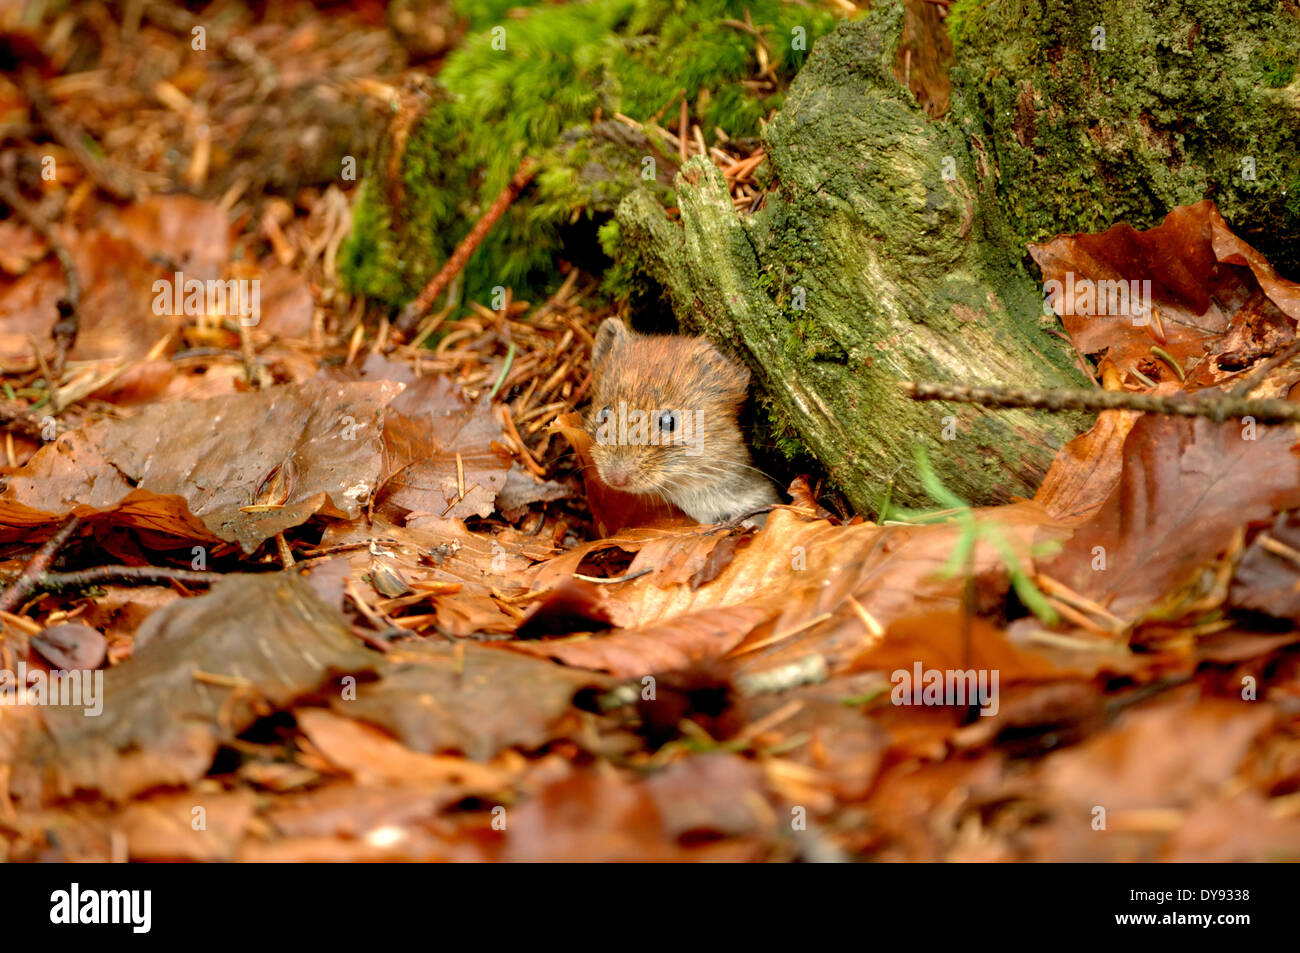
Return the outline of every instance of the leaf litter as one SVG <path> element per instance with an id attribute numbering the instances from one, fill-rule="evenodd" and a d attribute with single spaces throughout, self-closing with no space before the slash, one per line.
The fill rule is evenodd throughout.
<path id="1" fill-rule="evenodd" d="M 1296 436 L 1291 428 L 1108 411 L 1060 452 L 1034 501 L 876 522 L 841 517 L 833 495 L 800 478 L 762 527 L 703 527 L 594 482 L 578 417 L 593 330 L 608 311 L 587 305 L 596 282 L 575 268 L 550 300 L 478 309 L 419 342 L 369 317 L 341 290 L 334 262 L 351 198 L 326 178 L 284 201 L 267 182 L 237 189 L 251 157 L 242 139 L 232 163 L 187 195 L 152 195 L 118 206 L 93 197 L 59 229 L 86 284 L 78 338 L 54 387 L 43 369 L 64 278 L 45 241 L 21 224 L 0 221 L 0 365 L 9 394 L 0 514 L 0 578 L 7 587 L 31 566 L 35 547 L 78 518 L 32 594 L 1 615 L 0 670 L 33 672 L 27 694 L 60 668 L 104 676 L 97 717 L 73 706 L 0 705 L 0 856 L 12 860 L 1266 860 L 1300 856 L 1300 596 Z M 1155 318 L 1061 316 L 1075 349 L 1096 359 L 1106 387 L 1285 396 L 1300 377 L 1284 358 L 1294 343 L 1300 291 L 1232 232 L 1210 202 L 1173 210 L 1160 228 L 1061 237 L 1030 249 L 1046 279 L 1151 281 Z M 249 328 L 213 315 L 158 315 L 153 284 L 175 274 L 264 280 L 262 320 Z M 996 699 L 913 705 L 899 678 L 938 669 L 997 673 Z M 349 40 L 368 70 L 388 62 L 372 31 Z M 338 71 L 319 35 L 298 52 Z M 158 138 L 153 117 L 140 114 L 142 151 Z M 1027 579 L 1049 612 L 1025 604 Z M 1096 807 L 1107 810 L 1107 834 L 1093 828 Z"/>

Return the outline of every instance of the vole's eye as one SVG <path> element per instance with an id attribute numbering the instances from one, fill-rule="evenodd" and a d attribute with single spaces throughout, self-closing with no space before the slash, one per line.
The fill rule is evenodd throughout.
<path id="1" fill-rule="evenodd" d="M 611 409 L 607 406 L 599 411 L 596 415 L 595 419 L 597 424 L 600 425 L 606 423 L 609 419 L 611 415 Z"/>
<path id="2" fill-rule="evenodd" d="M 663 411 L 659 417 L 658 423 L 660 431 L 664 433 L 671 433 L 676 429 L 677 423 L 677 416 L 675 411 Z"/>

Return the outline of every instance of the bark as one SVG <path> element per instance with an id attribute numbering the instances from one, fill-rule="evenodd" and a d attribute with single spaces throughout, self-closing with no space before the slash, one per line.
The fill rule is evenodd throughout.
<path id="1" fill-rule="evenodd" d="M 972 502 L 991 503 L 1032 495 L 1059 445 L 1086 426 L 1090 417 L 911 401 L 900 383 L 915 380 L 974 386 L 1077 387 L 1088 385 L 1053 316 L 1043 314 L 1040 277 L 1024 246 L 1060 233 L 1102 231 L 1118 220 L 1149 228 L 1174 207 L 1212 197 L 1236 231 L 1267 254 L 1284 275 L 1300 273 L 1300 14 L 1294 4 L 1252 0 L 958 0 L 947 10 L 923 0 L 878 0 L 866 15 L 819 38 L 762 135 L 777 186 L 755 214 L 734 210 L 716 168 L 693 158 L 676 173 L 673 155 L 607 118 L 622 107 L 645 118 L 670 97 L 641 93 L 644 109 L 627 106 L 634 80 L 652 78 L 660 57 L 628 69 L 629 57 L 659 47 L 622 21 L 619 4 L 607 0 L 581 9 L 607 17 L 588 29 L 633 31 L 599 57 L 570 55 L 572 75 L 537 58 L 557 44 L 555 25 L 577 8 L 544 6 L 510 27 L 509 61 L 479 42 L 450 73 L 451 97 L 411 95 L 396 115 L 342 262 L 356 289 L 397 306 L 409 301 L 525 154 L 542 156 L 538 185 L 514 205 L 464 271 L 465 295 L 496 286 L 545 286 L 557 255 L 583 262 L 568 223 L 588 223 L 583 242 L 615 207 L 615 225 L 601 229 L 602 244 L 616 256 L 605 288 L 653 311 L 660 290 L 683 327 L 727 342 L 754 370 L 763 426 L 789 456 L 811 451 L 859 511 L 874 514 L 884 496 L 908 505 L 927 502 L 913 464 L 913 446 L 925 445 L 943 483 Z M 540 76 L 558 87 L 498 115 L 475 112 L 481 85 L 503 81 L 488 65 L 509 63 L 511 90 L 533 89 Z M 767 4 L 755 13 L 769 51 L 784 56 L 795 21 L 776 23 L 791 7 Z M 692 108 L 716 108 L 726 90 L 742 88 L 723 69 L 691 96 Z M 719 25 L 688 5 L 674 37 L 704 36 Z M 598 90 L 605 121 L 587 125 L 593 104 L 569 89 Z M 576 19 L 559 34 L 578 50 Z M 533 128 L 559 128 L 559 138 L 537 139 Z M 738 100 L 732 130 L 753 106 Z M 656 174 L 648 184 L 640 178 L 649 159 Z"/>
<path id="2" fill-rule="evenodd" d="M 891 73 L 897 31 L 871 21 L 843 27 L 819 43 L 764 137 L 780 186 L 754 216 L 734 213 L 719 174 L 707 162 L 688 162 L 677 182 L 681 225 L 672 224 L 647 194 L 629 196 L 618 210 L 621 237 L 667 291 L 682 322 L 733 345 L 748 358 L 777 429 L 793 429 L 859 511 L 875 512 L 892 480 L 894 502 L 916 503 L 926 499 L 912 464 L 913 445 L 926 445 L 944 483 L 970 500 L 995 502 L 1032 494 L 1058 447 L 1075 433 L 1081 419 L 912 402 L 899 381 L 932 380 L 1045 387 L 1084 385 L 1063 343 L 1045 333 L 1040 296 L 997 218 L 987 174 L 983 178 L 957 124 L 931 121 Z"/>
<path id="3" fill-rule="evenodd" d="M 1257 52 L 1295 26 L 1295 13 L 1261 4 L 1250 4 L 1229 35 L 1206 36 L 1195 61 L 1197 78 L 1176 72 L 1159 57 L 1153 28 L 1185 40 L 1203 10 L 1208 21 L 1227 31 L 1214 0 L 1187 5 L 1107 1 L 1077 6 L 1049 0 L 969 4 L 951 85 L 933 63 L 899 52 L 918 43 L 904 33 L 903 5 L 880 2 L 864 20 L 843 25 L 818 43 L 764 133 L 779 186 L 752 216 L 732 209 L 718 175 L 706 162 L 688 162 L 676 180 L 681 223 L 672 223 L 646 193 L 625 198 L 617 213 L 623 249 L 666 289 L 681 323 L 731 343 L 748 360 L 779 438 L 793 433 L 824 465 L 849 499 L 862 512 L 874 512 L 888 489 L 894 501 L 926 500 L 913 464 L 913 446 L 924 445 L 944 484 L 966 498 L 984 504 L 1032 495 L 1057 448 L 1089 419 L 972 406 L 915 403 L 904 394 L 901 381 L 933 381 L 1032 388 L 1078 387 L 1087 384 L 1053 317 L 1043 315 L 1037 273 L 1027 270 L 1024 243 L 1064 231 L 1103 229 L 1126 215 L 1138 226 L 1155 225 L 1172 206 L 1207 195 L 1224 200 L 1248 224 L 1269 221 L 1275 246 L 1295 248 L 1300 216 L 1286 214 L 1272 196 L 1222 188 L 1187 167 L 1213 142 L 1233 160 L 1252 147 L 1282 177 L 1297 139 L 1295 82 L 1286 90 L 1271 90 L 1254 72 Z M 1270 139 L 1257 136 L 1258 116 L 1242 120 L 1231 107 L 1203 111 L 1198 118 L 1219 123 L 1190 135 L 1175 134 L 1204 95 L 1202 73 L 1256 104 L 1276 100 L 1294 104 L 1270 117 L 1277 129 Z M 1110 22 L 1109 52 L 1116 61 L 1103 68 L 1085 58 L 1103 52 L 1091 49 L 1090 23 Z M 1088 147 L 1103 126 L 1127 145 L 1123 156 Z M 924 2 L 909 11 L 908 30 L 924 29 Z M 1277 28 L 1252 40 L 1261 16 Z M 1169 74 L 1152 83 L 1154 55 Z M 1006 110 L 1010 89 L 1020 106 Z"/>

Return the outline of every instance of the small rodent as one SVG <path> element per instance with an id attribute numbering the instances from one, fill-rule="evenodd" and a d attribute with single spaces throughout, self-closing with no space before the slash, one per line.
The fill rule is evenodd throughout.
<path id="1" fill-rule="evenodd" d="M 725 355 L 705 337 L 643 335 L 629 331 L 621 320 L 608 317 L 598 328 L 592 351 L 592 402 L 585 421 L 593 439 L 591 454 L 601 481 L 623 492 L 654 495 L 671 502 L 696 521 L 707 523 L 727 521 L 780 501 L 772 482 L 753 466 L 738 423 L 738 413 L 746 397 L 750 374 L 744 366 Z"/>

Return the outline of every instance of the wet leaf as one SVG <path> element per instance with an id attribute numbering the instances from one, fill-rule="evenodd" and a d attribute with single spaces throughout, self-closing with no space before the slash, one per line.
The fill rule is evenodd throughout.
<path id="1" fill-rule="evenodd" d="M 86 706 L 41 708 L 39 721 L 6 718 L 13 709 L 0 708 L 0 759 L 14 764 L 10 792 L 26 805 L 70 797 L 79 791 L 95 791 L 114 801 L 154 786 L 192 783 L 206 772 L 220 743 L 230 740 L 264 713 L 287 706 L 324 685 L 334 675 L 371 669 L 374 655 L 364 650 L 338 614 L 322 605 L 305 581 L 288 573 L 234 577 L 214 586 L 210 594 L 179 601 L 155 612 L 140 629 L 132 658 L 102 674 L 101 715 L 86 714 Z"/>
<path id="2" fill-rule="evenodd" d="M 105 660 L 107 649 L 107 640 L 99 631 L 82 623 L 65 623 L 47 628 L 31 638 L 31 645 L 52 667 L 66 671 L 79 670 L 92 670 L 101 666 Z"/>

